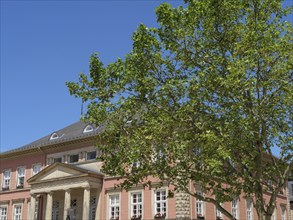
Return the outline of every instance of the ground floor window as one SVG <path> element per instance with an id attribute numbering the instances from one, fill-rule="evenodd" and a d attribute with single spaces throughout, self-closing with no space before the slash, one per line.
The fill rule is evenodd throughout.
<path id="1" fill-rule="evenodd" d="M 282 205 L 281 208 L 281 220 L 286 220 L 286 207 Z"/>
<path id="2" fill-rule="evenodd" d="M 7 220 L 7 206 L 3 206 L 1 207 L 0 208 L 0 220 Z"/>
<path id="3" fill-rule="evenodd" d="M 75 220 L 77 215 L 77 199 L 73 199 L 71 200 L 70 211 L 70 218 L 71 216 L 70 220 Z"/>
<path id="4" fill-rule="evenodd" d="M 142 216 L 142 193 L 138 192 L 136 193 L 131 193 L 131 218 L 133 217 L 135 218 L 136 216 L 136 218 L 140 216 Z"/>
<path id="5" fill-rule="evenodd" d="M 198 217 L 204 216 L 204 204 L 203 200 L 197 199 L 196 200 L 196 212 Z M 199 195 L 201 196 L 203 195 L 201 191 L 195 193 Z"/>
<path id="6" fill-rule="evenodd" d="M 253 205 L 252 200 L 251 198 L 247 198 L 246 201 L 246 212 L 247 220 L 253 220 Z"/>
<path id="7" fill-rule="evenodd" d="M 119 199 L 119 195 L 110 195 L 109 198 L 109 213 L 110 211 L 109 215 L 111 220 L 117 220 L 119 219 L 120 203 Z"/>
<path id="8" fill-rule="evenodd" d="M 223 219 L 223 215 L 221 211 L 216 207 L 216 218 L 219 219 Z M 220 202 L 220 206 L 223 206 L 222 202 L 221 204 Z"/>
<path id="9" fill-rule="evenodd" d="M 95 220 L 96 206 L 96 198 L 95 197 L 91 197 L 90 202 L 90 220 Z"/>
<path id="10" fill-rule="evenodd" d="M 52 220 L 58 220 L 59 218 L 59 205 L 60 207 L 59 201 L 53 201 L 52 212 Z"/>
<path id="11" fill-rule="evenodd" d="M 158 190 L 156 191 L 155 192 L 155 217 L 166 216 L 167 210 L 167 195 L 166 190 Z"/>
<path id="12" fill-rule="evenodd" d="M 14 211 L 13 220 L 21 220 L 22 218 L 21 219 L 22 211 L 22 206 L 20 205 L 14 205 Z"/>
<path id="13" fill-rule="evenodd" d="M 237 219 L 238 219 L 238 198 L 234 198 L 232 201 L 232 216 Z"/>

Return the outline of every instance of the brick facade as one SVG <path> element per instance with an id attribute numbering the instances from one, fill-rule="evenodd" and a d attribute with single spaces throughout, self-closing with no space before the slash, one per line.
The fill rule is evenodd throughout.
<path id="1" fill-rule="evenodd" d="M 166 185 L 159 189 L 155 187 L 147 188 L 140 186 L 133 187 L 129 192 L 119 190 L 115 188 L 115 184 L 118 183 L 117 178 L 104 176 L 101 172 L 101 163 L 90 158 L 92 152 L 96 150 L 94 146 L 94 136 L 87 135 L 77 138 L 70 137 L 64 141 L 58 141 L 45 143 L 39 143 L 41 147 L 26 147 L 10 152 L 1 154 L 1 176 L 0 181 L 2 187 L 4 183 L 4 170 L 10 170 L 10 178 L 9 189 L 3 190 L 1 187 L 0 196 L 0 206 L 3 216 L 6 212 L 6 219 L 14 219 L 15 215 L 19 214 L 17 208 L 21 207 L 21 219 L 27 219 L 31 220 L 36 219 L 65 219 L 67 215 L 73 216 L 72 218 L 78 220 L 82 219 L 86 220 L 91 219 L 110 219 L 112 215 L 118 215 L 120 220 L 125 220 L 133 218 L 135 213 L 141 213 L 144 220 L 154 219 L 156 215 L 166 212 L 165 219 L 178 219 L 182 220 L 195 219 L 216 220 L 216 209 L 214 205 L 202 202 L 198 207 L 202 213 L 200 217 L 197 212 L 197 200 L 183 192 L 176 193 L 174 198 L 167 198 L 168 190 L 174 187 Z M 285 220 L 289 220 L 290 206 L 288 199 L 288 189 L 284 195 L 280 194 L 277 199 L 275 216 L 275 220 L 283 220 L 282 213 L 283 208 L 286 213 Z M 243 220 L 247 219 L 247 200 L 244 196 L 240 196 L 237 201 L 237 210 L 239 219 Z M 25 167 L 25 176 L 23 188 L 17 188 L 17 171 L 18 167 Z M 35 164 L 40 164 L 43 170 L 34 176 L 32 169 Z M 228 210 L 232 212 L 232 205 L 230 201 L 222 205 Z M 75 163 L 70 163 L 70 155 L 77 155 L 78 159 Z M 191 190 L 200 191 L 197 185 L 190 183 Z M 252 211 L 253 220 L 257 220 L 257 215 L 253 208 Z M 150 177 L 150 180 L 154 183 L 159 181 Z M 61 163 L 55 163 L 58 158 L 61 158 Z M 228 219 L 223 215 L 221 216 L 223 220 Z M 269 195 L 264 195 L 267 200 Z M 64 207 L 69 207 L 66 211 Z"/>

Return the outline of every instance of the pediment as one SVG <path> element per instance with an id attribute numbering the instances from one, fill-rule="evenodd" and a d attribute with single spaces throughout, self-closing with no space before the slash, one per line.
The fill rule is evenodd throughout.
<path id="1" fill-rule="evenodd" d="M 31 184 L 35 182 L 40 182 L 44 181 L 44 182 L 56 179 L 61 179 L 73 177 L 77 177 L 88 173 L 85 170 L 78 168 L 73 165 L 66 164 L 60 163 L 55 163 L 47 167 L 36 175 L 32 177 L 27 182 Z"/>

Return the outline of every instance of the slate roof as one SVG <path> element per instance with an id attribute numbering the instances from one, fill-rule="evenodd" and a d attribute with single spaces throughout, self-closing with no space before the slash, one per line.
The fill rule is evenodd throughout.
<path id="1" fill-rule="evenodd" d="M 35 148 L 38 148 L 55 144 L 83 138 L 94 136 L 98 134 L 103 130 L 103 126 L 102 125 L 97 127 L 94 125 L 92 125 L 93 129 L 93 131 L 89 132 L 83 132 L 85 128 L 88 124 L 82 121 L 79 121 L 75 123 L 68 126 L 57 131 L 53 131 L 53 132 L 31 143 L 18 148 L 14 149 L 4 152 L 1 153 L 2 155 L 11 153 L 18 152 Z M 52 139 L 50 140 L 51 135 L 53 134 L 56 133 L 59 137 L 60 138 Z"/>

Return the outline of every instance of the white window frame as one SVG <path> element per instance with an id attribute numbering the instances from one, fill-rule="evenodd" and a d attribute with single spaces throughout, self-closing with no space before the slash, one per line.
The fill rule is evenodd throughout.
<path id="1" fill-rule="evenodd" d="M 129 201 L 130 207 L 130 219 L 135 216 L 138 217 L 140 216 L 143 217 L 143 192 L 141 191 L 132 191 L 134 192 L 130 192 L 130 203 Z M 141 200 L 139 203 L 138 199 L 138 197 L 136 201 L 137 202 L 133 202 L 133 198 L 135 194 L 137 197 L 140 193 Z M 136 206 L 137 214 L 134 213 L 134 212 Z"/>
<path id="2" fill-rule="evenodd" d="M 118 219 L 116 220 L 120 219 L 120 215 L 121 211 L 120 204 L 121 199 L 119 198 L 121 197 L 119 193 L 114 194 L 113 192 L 113 194 L 109 194 L 108 197 L 108 215 L 109 217 L 107 218 L 111 220 Z M 114 199 L 114 201 L 112 204 L 112 199 Z M 113 211 L 114 215 L 112 217 L 112 213 Z M 117 209 L 118 211 L 118 216 L 117 213 Z"/>
<path id="3" fill-rule="evenodd" d="M 32 167 L 32 176 L 36 175 L 38 173 L 42 170 L 42 164 L 40 163 L 36 163 L 38 164 L 33 164 Z M 38 167 L 39 165 L 39 170 L 37 171 L 36 172 L 35 167 Z"/>
<path id="4" fill-rule="evenodd" d="M 199 216 L 203 216 L 205 215 L 204 210 L 204 201 L 196 198 L 196 205 L 195 203 L 196 211 L 196 215 Z M 196 194 L 201 195 L 203 195 L 202 191 L 197 191 Z"/>
<path id="5" fill-rule="evenodd" d="M 50 136 L 50 140 L 54 140 L 59 138 L 59 135 L 55 132 Z"/>
<path id="6" fill-rule="evenodd" d="M 231 202 L 231 212 L 232 216 L 236 218 L 237 220 L 239 217 L 239 200 L 238 198 L 234 198 Z"/>
<path id="7" fill-rule="evenodd" d="M 281 220 L 287 220 L 287 218 L 286 213 L 287 215 L 286 210 L 286 206 L 285 205 L 281 205 Z"/>
<path id="8" fill-rule="evenodd" d="M 11 178 L 11 169 L 6 169 L 8 170 L 4 170 L 3 173 L 3 180 L 2 187 L 4 188 L 8 188 L 8 189 L 10 188 Z M 6 171 L 7 173 L 8 171 L 9 175 L 8 177 L 6 176 L 5 175 Z"/>
<path id="9" fill-rule="evenodd" d="M 88 133 L 94 131 L 94 129 L 92 125 L 88 125 L 84 128 L 83 133 Z"/>
<path id="10" fill-rule="evenodd" d="M 253 203 L 252 198 L 248 197 L 250 198 L 246 198 L 246 219 L 248 220 L 252 220 L 254 219 L 253 212 Z"/>
<path id="11" fill-rule="evenodd" d="M 154 207 L 153 211 L 154 213 L 153 217 L 158 214 L 163 215 L 165 215 L 165 218 L 167 218 L 168 211 L 168 207 L 167 194 L 168 190 L 166 188 L 162 188 L 160 189 L 154 190 L 154 194 L 153 192 L 154 198 Z M 157 197 L 157 193 L 160 193 L 160 199 L 158 202 Z M 165 204 L 165 212 L 163 211 L 164 207 L 164 202 Z M 160 204 L 160 207 L 156 206 L 159 204 Z M 156 210 L 160 209 L 160 211 L 159 212 Z M 162 195 L 163 191 L 165 195 Z M 166 197 L 165 198 L 165 199 L 162 198 Z"/>
<path id="12" fill-rule="evenodd" d="M 22 204 L 14 204 L 13 207 L 13 220 L 22 220 Z M 17 212 L 17 208 L 20 208 L 20 212 Z"/>
<path id="13" fill-rule="evenodd" d="M 0 208 L 0 220 L 7 220 L 8 212 L 8 205 L 1 205 Z M 3 210 L 4 209 L 7 211 L 3 212 Z"/>
<path id="14" fill-rule="evenodd" d="M 25 166 L 19 166 L 21 167 L 17 167 L 16 172 L 16 187 L 23 186 L 24 188 L 25 180 L 25 170 L 26 172 Z M 23 169 L 23 173 L 19 173 L 20 168 L 21 169 Z M 20 178 L 23 178 L 23 183 L 21 184 Z"/>
<path id="15" fill-rule="evenodd" d="M 223 219 L 223 214 L 215 205 L 216 214 L 215 212 L 216 216 L 216 220 L 218 218 Z M 224 204 L 220 203 L 221 206 L 224 206 L 222 205 Z"/>

